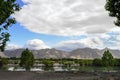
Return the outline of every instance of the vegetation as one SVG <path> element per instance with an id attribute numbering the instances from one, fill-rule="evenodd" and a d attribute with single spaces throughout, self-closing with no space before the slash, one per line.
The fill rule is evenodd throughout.
<path id="1" fill-rule="evenodd" d="M 57 67 L 61 67 L 62 69 L 66 71 L 66 70 L 68 71 L 72 70 L 87 71 L 94 71 L 92 70 L 97 71 L 97 70 L 102 71 L 104 70 L 107 71 L 114 69 L 117 70 L 120 70 L 120 59 L 114 58 L 109 50 L 107 50 L 104 52 L 102 57 L 101 58 L 93 59 L 74 59 L 70 58 L 54 59 L 53 58 L 47 59 L 43 58 L 39 59 L 34 59 L 34 57 L 32 53 L 29 49 L 26 49 L 22 52 L 21 57 L 22 58 L 15 58 L 15 57 L 7 59 L 8 58 L 1 58 L 0 61 L 0 67 L 7 66 L 7 64 L 13 64 L 16 68 L 16 70 L 18 66 L 19 68 L 18 64 L 22 67 L 29 71 L 32 67 L 37 67 L 35 68 L 39 67 L 45 71 L 54 71 L 54 69 L 56 69 L 54 64 L 58 63 L 56 64 L 58 64 Z M 41 64 L 43 65 L 38 65 Z"/>
<path id="2" fill-rule="evenodd" d="M 29 49 L 27 49 L 23 51 L 21 55 L 20 62 L 20 66 L 25 68 L 28 72 L 32 66 L 33 68 L 34 62 L 34 54 L 33 56 L 32 52 L 29 51 Z"/>
<path id="3" fill-rule="evenodd" d="M 8 58 L 0 58 L 0 69 L 4 69 L 7 64 L 9 64 L 9 62 Z"/>
<path id="4" fill-rule="evenodd" d="M 120 27 L 120 0 L 106 0 L 105 8 L 108 11 L 109 16 L 114 17 L 116 18 L 116 21 L 114 21 L 114 23 L 115 25 Z M 120 66 L 120 59 L 112 59 L 112 56 L 110 55 L 109 56 L 111 56 L 110 58 L 111 58 L 110 61 L 104 60 L 103 61 L 105 61 L 103 64 L 106 66 L 111 66 L 114 65 L 114 66 Z M 110 62 L 111 61 L 111 62 Z"/>
<path id="5" fill-rule="evenodd" d="M 8 30 L 8 27 L 12 25 L 13 23 L 14 25 L 16 21 L 14 20 L 16 19 L 10 16 L 16 12 L 14 11 L 19 11 L 20 10 L 20 6 L 16 3 L 16 0 L 0 0 L 0 51 L 4 51 L 6 44 L 7 41 L 9 41 L 9 38 L 10 34 L 5 30 Z"/>
<path id="6" fill-rule="evenodd" d="M 120 66 L 120 59 L 114 59 L 114 66 Z"/>
<path id="7" fill-rule="evenodd" d="M 102 60 L 100 59 L 94 59 L 92 65 L 95 66 L 102 66 Z"/>
<path id="8" fill-rule="evenodd" d="M 45 59 L 43 61 L 42 59 L 42 64 L 44 64 L 43 70 L 44 69 L 46 71 L 51 71 L 55 69 L 53 69 L 54 61 Z"/>
<path id="9" fill-rule="evenodd" d="M 114 23 L 116 24 L 114 25 L 120 26 L 120 1 L 118 0 L 106 0 L 106 3 L 105 8 L 108 12 L 109 10 L 109 16 L 114 17 L 117 19 Z"/>
<path id="10" fill-rule="evenodd" d="M 113 66 L 114 64 L 114 59 L 112 55 L 109 51 L 110 50 L 108 50 L 104 52 L 102 59 L 102 65 L 105 66 Z"/>
<path id="11" fill-rule="evenodd" d="M 62 68 L 64 69 L 71 70 L 72 66 L 74 63 L 75 62 L 69 61 L 65 61 L 63 62 L 62 63 Z"/>

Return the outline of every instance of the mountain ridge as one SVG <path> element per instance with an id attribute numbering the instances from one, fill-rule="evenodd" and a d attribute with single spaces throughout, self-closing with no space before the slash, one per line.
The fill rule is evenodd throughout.
<path id="1" fill-rule="evenodd" d="M 55 49 L 56 48 L 51 48 L 53 49 L 47 49 L 35 50 L 31 50 L 33 53 L 36 59 L 37 58 L 71 58 L 84 59 L 88 59 L 101 58 L 104 52 L 104 51 L 108 50 L 112 53 L 113 57 L 118 58 L 120 58 L 120 50 L 114 50 L 106 48 L 104 49 L 99 50 L 101 49 L 84 48 L 80 48 L 73 50 L 69 52 Z M 20 57 L 23 50 L 26 50 L 24 49 L 17 49 L 15 50 L 8 50 L 4 51 L 4 54 L 9 57 Z"/>

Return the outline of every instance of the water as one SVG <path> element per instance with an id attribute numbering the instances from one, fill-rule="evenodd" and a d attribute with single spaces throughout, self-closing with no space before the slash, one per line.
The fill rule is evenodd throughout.
<path id="1" fill-rule="evenodd" d="M 61 66 L 49 67 L 42 66 L 40 67 L 35 67 L 31 68 L 31 71 L 75 71 L 88 72 L 120 72 L 120 68 L 118 67 L 84 67 L 76 66 L 68 67 L 64 66 L 60 67 Z M 6 70 L 11 71 L 25 71 L 25 69 L 20 67 L 8 67 L 8 69 Z"/>

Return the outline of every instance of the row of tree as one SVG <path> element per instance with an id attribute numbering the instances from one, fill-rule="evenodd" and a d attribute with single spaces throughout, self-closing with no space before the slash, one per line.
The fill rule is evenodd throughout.
<path id="1" fill-rule="evenodd" d="M 29 70 L 34 66 L 36 65 L 34 64 L 44 64 L 44 66 L 48 68 L 53 67 L 55 63 L 57 63 L 62 66 L 64 67 L 79 66 L 88 66 L 103 67 L 101 66 L 107 67 L 112 66 L 110 67 L 115 66 L 120 66 L 120 59 L 117 59 L 113 57 L 109 50 L 105 51 L 103 54 L 102 58 L 100 59 L 101 58 L 97 59 L 73 59 L 69 58 L 57 59 L 51 59 L 53 58 L 49 59 L 43 59 L 45 58 L 41 59 L 35 59 L 33 53 L 28 49 L 26 49 L 22 52 L 21 57 L 22 58 L 8 58 L 10 59 L 6 58 L 1 58 L 0 61 L 0 65 L 1 67 L 5 65 L 10 63 L 13 64 L 19 64 L 19 65 L 27 70 Z"/>
<path id="2" fill-rule="evenodd" d="M 50 67 L 54 65 L 54 63 L 58 63 L 63 65 L 61 66 L 69 66 L 69 68 L 72 64 L 73 65 L 77 64 L 77 66 L 103 66 L 107 67 L 112 66 L 120 66 L 120 59 L 117 59 L 113 58 L 113 57 L 109 50 L 108 50 L 106 51 L 105 51 L 101 59 L 92 59 L 94 60 L 86 59 L 68 59 L 70 58 L 66 59 L 68 58 L 58 59 L 51 59 L 53 58 L 49 59 L 40 59 L 36 60 L 39 61 L 42 65 L 43 63 L 46 67 Z M 34 55 L 33 56 L 32 52 L 30 52 L 27 48 L 26 50 L 22 52 L 20 60 L 20 66 L 25 68 L 26 70 L 30 70 L 31 66 L 32 68 L 35 62 Z"/>

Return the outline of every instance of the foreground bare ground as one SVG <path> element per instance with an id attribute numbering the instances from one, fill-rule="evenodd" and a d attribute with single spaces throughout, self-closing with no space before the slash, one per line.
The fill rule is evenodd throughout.
<path id="1" fill-rule="evenodd" d="M 118 72 L 113 72 L 109 73 L 105 72 L 9 72 L 1 71 L 0 74 L 0 80 L 120 80 L 120 73 Z"/>

